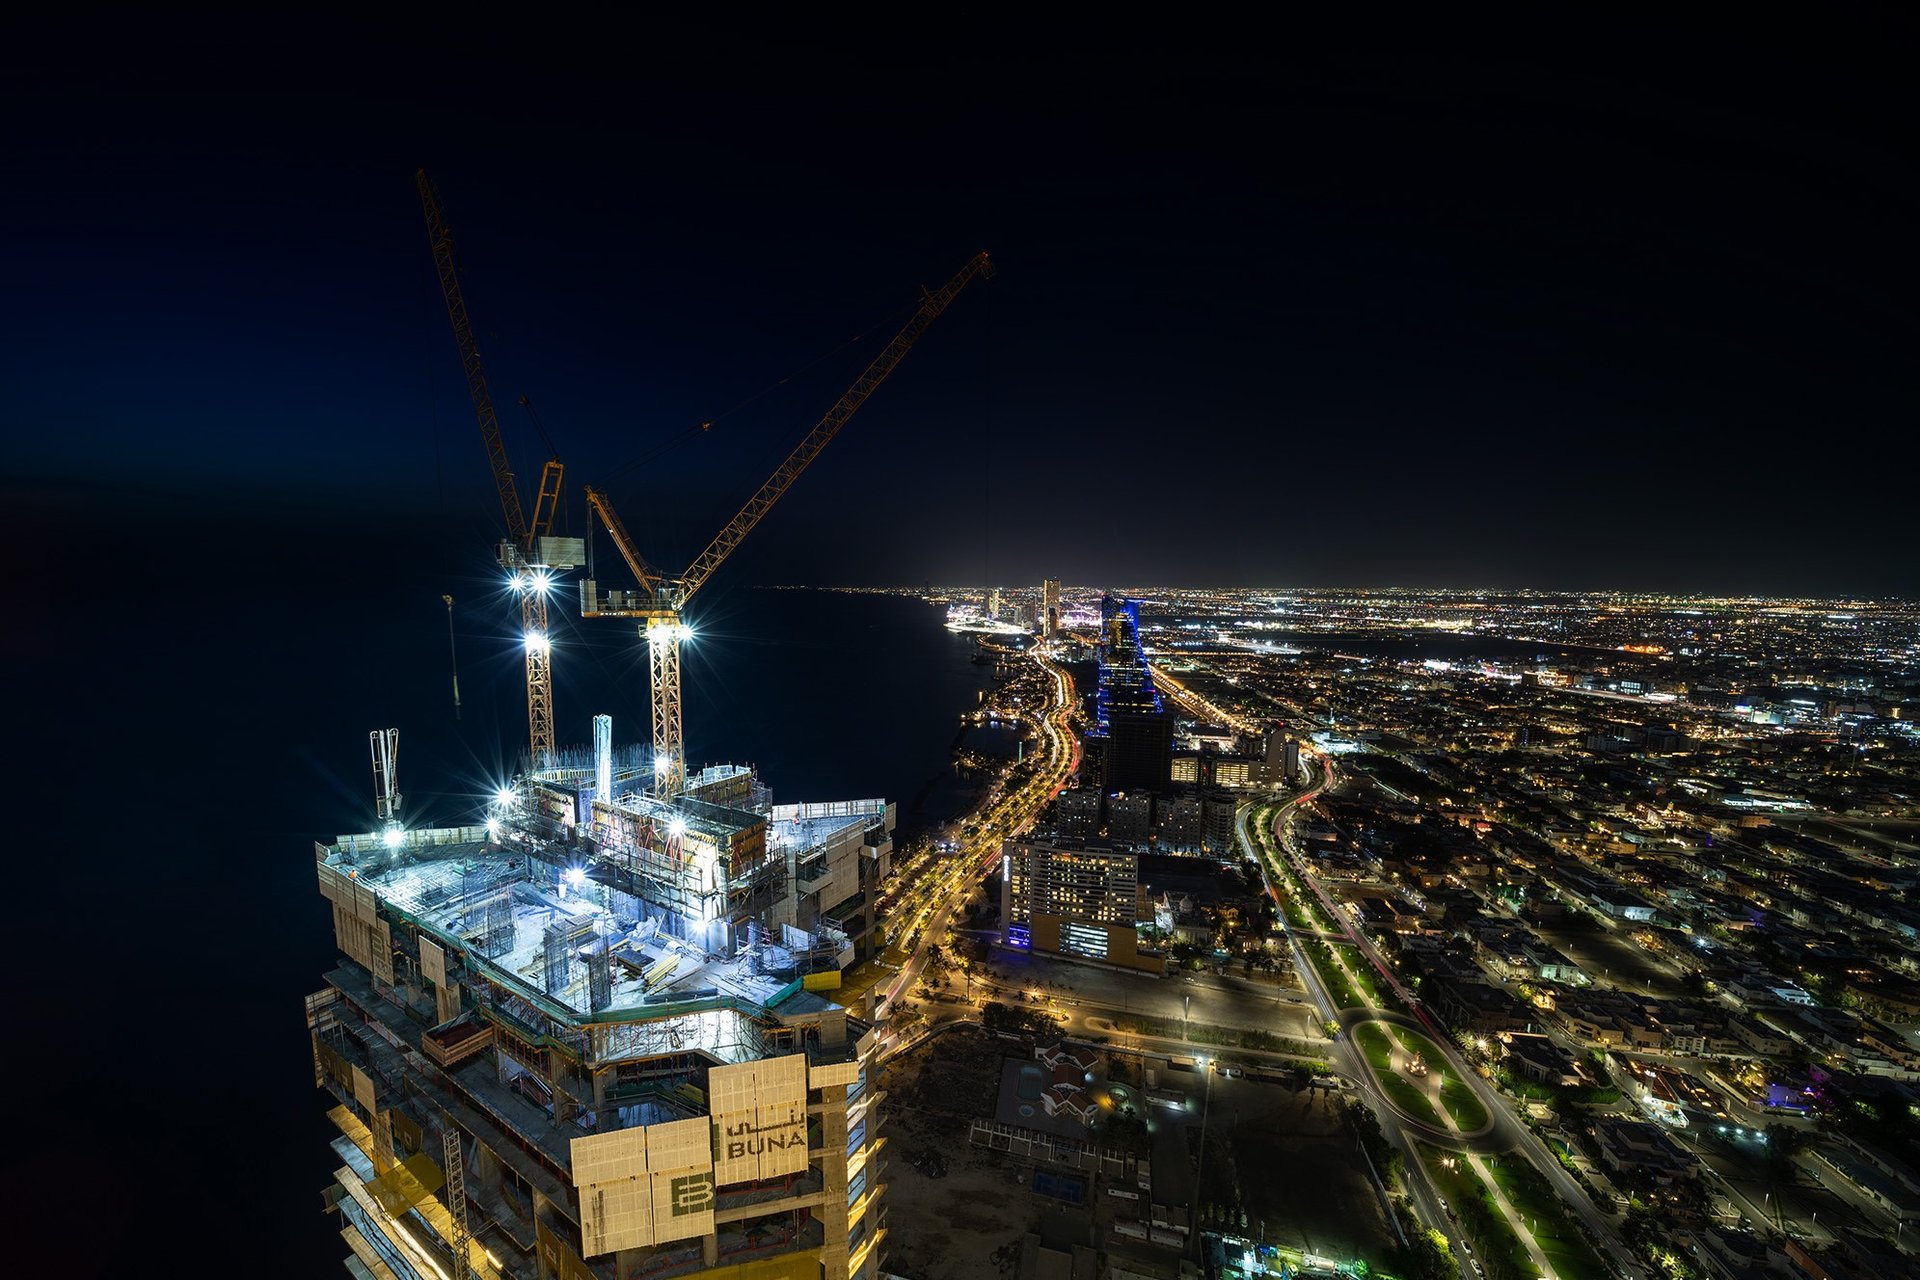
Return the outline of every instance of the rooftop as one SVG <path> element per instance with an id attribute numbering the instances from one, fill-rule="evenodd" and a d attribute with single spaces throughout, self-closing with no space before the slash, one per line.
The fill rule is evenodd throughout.
<path id="1" fill-rule="evenodd" d="M 348 840 L 322 852 L 320 873 L 363 886 L 392 911 L 415 923 L 474 971 L 507 992 L 502 1008 L 517 1021 L 537 1022 L 545 1016 L 566 1023 L 670 1023 L 675 1047 L 701 1048 L 723 1061 L 747 1061 L 761 1055 L 752 1023 L 767 1009 L 777 1009 L 783 1018 L 817 1016 L 838 1008 L 801 988 L 798 974 L 756 972 L 745 946 L 735 955 L 702 954 L 696 947 L 661 930 L 659 919 L 622 912 L 645 904 L 574 869 L 558 868 L 526 853 L 471 839 L 434 843 L 431 832 L 415 832 L 393 860 L 364 853 L 364 865 L 342 850 L 368 843 Z M 608 1031 L 605 1048 L 614 1055 L 646 1051 L 650 1031 L 629 1025 Z"/>

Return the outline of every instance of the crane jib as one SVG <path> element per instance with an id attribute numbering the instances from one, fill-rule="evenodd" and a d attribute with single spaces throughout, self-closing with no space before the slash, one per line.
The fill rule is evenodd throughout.
<path id="1" fill-rule="evenodd" d="M 992 273 L 985 253 L 972 258 L 942 289 L 926 295 L 910 320 L 682 574 L 670 579 L 649 566 L 604 495 L 589 486 L 586 498 L 642 587 L 639 592 L 609 592 L 602 595 L 592 580 L 581 582 L 583 615 L 644 618 L 649 660 L 655 755 L 655 795 L 668 800 L 678 796 L 686 781 L 678 649 L 689 632 L 679 617 L 680 609 L 765 515 L 901 360 L 923 332 L 974 275 Z"/>

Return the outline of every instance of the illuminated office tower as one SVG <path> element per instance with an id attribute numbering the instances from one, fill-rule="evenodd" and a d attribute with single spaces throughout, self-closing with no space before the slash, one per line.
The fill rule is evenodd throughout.
<path id="1" fill-rule="evenodd" d="M 1146 914 L 1146 904 L 1138 873 L 1138 854 L 1103 842 L 1059 839 L 1048 841 L 1008 841 L 1003 848 L 1001 902 L 1006 941 L 1015 946 L 1030 946 L 1035 952 L 1072 954 L 1121 966 L 1164 972 L 1164 957 L 1156 952 L 1141 952 L 1138 946 L 1137 924 Z"/>

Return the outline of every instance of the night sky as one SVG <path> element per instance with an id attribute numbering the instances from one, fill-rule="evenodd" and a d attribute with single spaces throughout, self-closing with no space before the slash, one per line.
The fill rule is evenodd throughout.
<path id="1" fill-rule="evenodd" d="M 13 1105 L 0 1192 L 29 1229 L 7 1254 L 81 1247 L 61 1274 L 122 1276 L 168 1249 L 306 1274 L 338 1274 L 317 1202 L 327 1125 L 303 1093 L 308 1050 L 298 1002 L 333 956 L 304 860 L 309 839 L 366 822 L 365 730 L 404 721 L 410 786 L 517 741 L 517 686 L 491 547 L 501 521 L 435 279 L 412 173 L 427 168 L 450 220 L 494 393 L 524 484 L 543 456 L 517 398 L 531 395 L 575 484 L 605 486 L 656 565 L 681 568 L 849 384 L 916 303 L 982 249 L 1000 274 L 970 286 L 700 597 L 705 626 L 755 584 L 1416 585 L 1920 595 L 1912 546 L 1917 195 L 1912 19 L 1862 6 L 1806 27 L 1620 25 L 1611 13 L 1417 28 L 1380 9 L 1346 27 L 1135 25 L 1117 8 L 1051 27 L 983 12 L 899 11 L 836 30 L 820 22 L 549 26 L 469 7 L 432 40 L 346 27 L 339 11 L 198 31 L 105 18 L 57 34 L 15 24 L 0 41 L 0 523 L 13 547 L 7 621 L 10 917 L 0 1089 Z M 469 716 L 445 721 L 441 592 L 460 597 Z M 557 691 L 569 741 L 616 681 L 574 661 Z"/>
<path id="2" fill-rule="evenodd" d="M 450 43 L 231 32 L 184 46 L 171 28 L 8 52 L 1 286 L 10 520 L 182 534 L 230 575 L 261 580 L 304 555 L 390 553 L 394 574 L 479 552 L 500 521 L 434 278 L 412 173 L 427 168 L 452 225 L 489 375 L 524 482 L 543 455 L 517 397 L 531 396 L 575 481 L 603 483 L 660 564 L 683 565 L 835 398 L 914 305 L 979 249 L 993 253 L 999 278 L 970 286 L 728 568 L 741 582 L 1425 585 L 1888 593 L 1916 590 L 1899 453 L 1915 421 L 1915 143 L 1910 21 L 1871 7 L 1809 27 L 1618 25 L 1599 16 L 1415 30 L 1384 14 L 1348 29 L 1013 29 L 978 16 L 881 46 L 845 31 L 676 27 L 500 33 L 473 18 Z"/>

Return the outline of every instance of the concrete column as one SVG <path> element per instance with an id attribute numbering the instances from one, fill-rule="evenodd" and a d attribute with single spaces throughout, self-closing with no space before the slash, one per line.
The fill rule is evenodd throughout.
<path id="1" fill-rule="evenodd" d="M 848 1272 L 847 1147 L 848 1133 L 846 1086 L 827 1086 L 822 1089 L 822 1168 L 824 1200 L 820 1212 L 824 1230 L 822 1257 L 824 1280 L 847 1280 Z"/>

